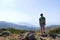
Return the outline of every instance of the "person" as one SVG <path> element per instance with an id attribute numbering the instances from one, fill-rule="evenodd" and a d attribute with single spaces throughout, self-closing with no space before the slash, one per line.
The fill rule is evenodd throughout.
<path id="1" fill-rule="evenodd" d="M 42 34 L 45 33 L 45 27 L 44 26 L 46 25 L 46 21 L 44 20 L 46 20 L 44 16 L 43 17 L 43 13 L 40 14 L 41 17 L 39 19 L 39 24 L 41 28 L 41 32 Z"/>

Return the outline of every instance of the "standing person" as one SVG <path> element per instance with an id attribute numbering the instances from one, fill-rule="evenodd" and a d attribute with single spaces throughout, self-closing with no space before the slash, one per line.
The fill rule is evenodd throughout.
<path id="1" fill-rule="evenodd" d="M 44 27 L 46 24 L 45 18 L 41 12 L 40 16 L 41 16 L 39 19 L 39 24 L 40 26 L 42 35 L 44 32 L 45 34 L 45 27 Z"/>

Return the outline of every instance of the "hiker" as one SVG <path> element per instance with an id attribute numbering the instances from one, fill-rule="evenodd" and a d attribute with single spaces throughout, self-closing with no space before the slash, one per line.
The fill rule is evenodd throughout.
<path id="1" fill-rule="evenodd" d="M 41 32 L 42 34 L 45 33 L 45 27 L 44 27 L 46 24 L 45 18 L 41 12 L 40 16 L 41 16 L 39 19 L 39 24 L 41 28 Z"/>

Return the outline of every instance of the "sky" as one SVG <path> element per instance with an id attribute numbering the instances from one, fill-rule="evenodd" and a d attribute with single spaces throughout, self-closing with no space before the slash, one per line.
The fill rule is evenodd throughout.
<path id="1" fill-rule="evenodd" d="M 45 18 L 46 16 L 46 25 L 60 24 L 60 0 L 0 0 L 0 21 L 5 21 L 14 23 L 18 24 L 22 22 L 23 22 L 35 25 L 39 26 L 39 18 L 41 13 L 45 14 L 44 15 Z"/>

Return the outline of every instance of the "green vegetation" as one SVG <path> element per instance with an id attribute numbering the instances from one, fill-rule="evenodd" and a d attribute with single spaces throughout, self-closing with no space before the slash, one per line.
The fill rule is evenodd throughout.
<path id="1" fill-rule="evenodd" d="M 49 31 L 49 34 L 53 33 L 56 34 L 60 34 L 60 26 L 59 28 L 55 28 L 55 29 Z"/>
<path id="2" fill-rule="evenodd" d="M 0 32 L 7 31 L 9 31 L 11 33 L 16 34 L 28 32 L 28 30 L 20 30 L 11 28 L 7 29 L 2 28 L 1 30 L 0 28 Z"/>
<path id="3" fill-rule="evenodd" d="M 16 32 L 16 34 L 20 33 L 24 33 L 28 31 L 27 30 L 23 30 L 13 29 L 8 30 L 10 31 L 10 32 L 15 34 Z"/>

